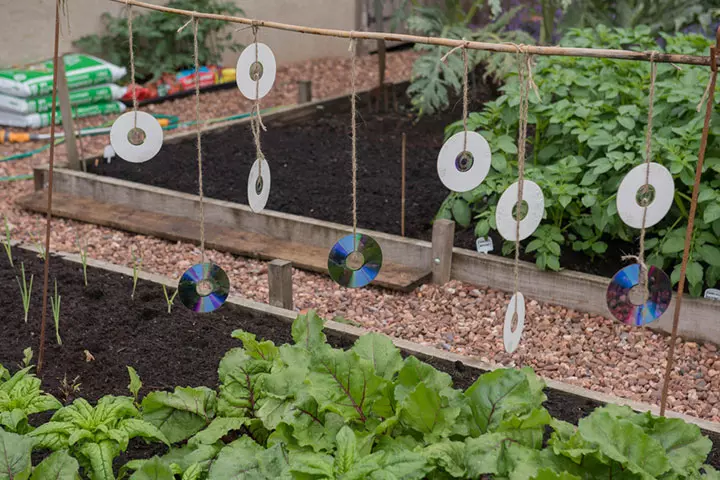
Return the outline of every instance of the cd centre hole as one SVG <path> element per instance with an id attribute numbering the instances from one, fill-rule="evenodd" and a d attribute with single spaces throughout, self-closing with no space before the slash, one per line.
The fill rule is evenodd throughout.
<path id="1" fill-rule="evenodd" d="M 461 172 L 465 172 L 469 171 L 472 167 L 474 162 L 474 158 L 471 152 L 467 151 L 462 151 L 456 158 L 455 165 L 457 170 Z"/>
<path id="2" fill-rule="evenodd" d="M 642 207 L 646 207 L 650 205 L 654 201 L 655 197 L 655 188 L 651 185 L 647 184 L 640 187 L 636 194 L 636 201 L 638 205 Z"/>
<path id="3" fill-rule="evenodd" d="M 145 140 L 146 136 L 145 132 L 141 129 L 136 127 L 129 130 L 127 137 L 129 142 L 133 145 L 138 146 L 143 144 Z"/>
<path id="4" fill-rule="evenodd" d="M 253 62 L 250 66 L 249 71 L 250 77 L 253 81 L 257 81 L 262 78 L 264 72 L 264 68 L 261 62 Z"/>
<path id="5" fill-rule="evenodd" d="M 646 303 L 647 299 L 645 292 L 645 290 L 642 285 L 638 284 L 638 285 L 633 286 L 630 290 L 628 294 L 628 299 L 632 304 L 637 306 L 642 305 Z"/>
<path id="6" fill-rule="evenodd" d="M 514 219 L 522 221 L 527 215 L 529 208 L 528 203 L 524 200 L 522 200 L 520 207 L 520 211 L 518 216 L 518 212 L 517 203 L 513 205 L 512 215 Z"/>
<path id="7" fill-rule="evenodd" d="M 263 189 L 263 181 L 262 177 L 258 177 L 257 181 L 256 179 L 255 188 L 256 194 L 259 195 L 262 193 Z"/>
<path id="8" fill-rule="evenodd" d="M 348 256 L 345 262 L 347 267 L 352 270 L 356 271 L 363 267 L 365 263 L 365 259 L 363 254 L 358 251 L 352 251 Z"/>
<path id="9" fill-rule="evenodd" d="M 213 287 L 211 281 L 207 279 L 202 279 L 204 280 L 200 280 L 196 286 L 196 291 L 200 296 L 205 297 L 211 294 L 213 290 Z"/>

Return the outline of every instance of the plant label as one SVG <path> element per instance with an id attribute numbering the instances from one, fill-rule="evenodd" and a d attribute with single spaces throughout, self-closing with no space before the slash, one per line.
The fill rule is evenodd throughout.
<path id="1" fill-rule="evenodd" d="M 105 158 L 106 162 L 106 163 L 110 164 L 112 160 L 112 159 L 115 155 L 115 152 L 112 146 L 113 145 L 107 145 L 104 149 L 103 157 Z"/>
<path id="2" fill-rule="evenodd" d="M 720 290 L 711 288 L 706 290 L 704 294 L 704 298 L 709 299 L 711 299 L 716 301 L 720 301 Z"/>
<path id="3" fill-rule="evenodd" d="M 493 247 L 494 249 L 492 238 L 488 237 L 487 238 L 483 237 L 478 237 L 476 240 L 476 250 L 480 253 L 484 253 L 486 254 L 493 251 Z"/>

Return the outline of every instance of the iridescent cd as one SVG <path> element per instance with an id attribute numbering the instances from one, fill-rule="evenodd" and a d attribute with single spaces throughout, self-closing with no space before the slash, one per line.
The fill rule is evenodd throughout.
<path id="1" fill-rule="evenodd" d="M 342 238 L 334 245 L 329 254 L 328 261 L 328 268 L 331 278 L 337 283 L 345 287 L 356 288 L 365 286 L 375 279 L 379 272 L 382 264 L 382 252 L 378 243 L 370 236 L 359 234 L 354 235 L 350 234 Z"/>
<path id="2" fill-rule="evenodd" d="M 628 325 L 640 326 L 655 321 L 668 309 L 672 296 L 671 283 L 669 278 L 665 272 L 653 266 L 649 267 L 647 283 L 648 297 L 643 301 L 644 293 L 641 289 L 640 282 L 640 264 L 633 264 L 625 267 L 616 273 L 608 287 L 606 297 L 608 308 L 611 314 L 620 321 Z"/>
<path id="3" fill-rule="evenodd" d="M 228 277 L 222 268 L 215 264 L 211 263 L 206 263 L 195 265 L 186 270 L 179 281 L 178 288 L 179 297 L 182 303 L 188 308 L 196 312 L 205 313 L 211 312 L 217 309 L 224 304 L 228 296 L 230 286 Z"/>

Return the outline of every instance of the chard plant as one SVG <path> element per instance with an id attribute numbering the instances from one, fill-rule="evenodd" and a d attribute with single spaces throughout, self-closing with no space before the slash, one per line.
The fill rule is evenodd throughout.
<path id="1" fill-rule="evenodd" d="M 32 273 L 28 283 L 23 262 L 21 262 L 21 270 L 22 282 L 16 275 L 16 280 L 19 286 L 21 295 L 24 312 L 24 320 L 26 324 L 28 321 L 28 317 L 33 284 L 34 276 Z"/>
<path id="2" fill-rule="evenodd" d="M 79 251 L 79 255 L 81 260 L 83 272 L 84 284 L 86 288 L 88 286 L 87 273 L 88 248 L 89 247 L 87 241 L 81 244 L 80 239 L 76 237 L 76 243 Z"/>
<path id="3" fill-rule="evenodd" d="M 56 336 L 56 340 L 58 345 L 62 345 L 59 326 L 60 308 L 61 297 L 58 293 L 57 283 L 57 279 L 55 279 L 54 284 L 54 296 L 50 298 L 51 303 L 51 307 L 54 323 Z"/>
<path id="4" fill-rule="evenodd" d="M 176 297 L 178 293 L 178 290 L 176 289 L 172 296 L 169 296 L 166 286 L 163 284 L 162 286 L 164 294 L 164 297 L 166 301 L 168 314 L 171 314 L 173 304 Z"/>
<path id="5" fill-rule="evenodd" d="M 6 255 L 11 266 L 14 268 L 14 263 L 12 254 L 11 243 L 12 238 L 11 237 L 11 233 L 9 223 L 6 215 L 4 218 L 5 240 L 3 244 L 5 251 Z"/>
<path id="6" fill-rule="evenodd" d="M 132 264 L 133 276 L 133 285 L 131 295 L 131 299 L 135 300 L 134 299 L 138 278 L 139 272 L 143 261 L 142 257 L 136 256 L 133 247 L 131 247 Z"/>
<path id="7" fill-rule="evenodd" d="M 0 429 L 0 474 L 2 479 L 17 480 L 45 480 L 49 479 L 64 480 L 72 480 L 79 479 L 79 463 L 65 450 L 58 451 L 50 455 L 33 468 L 31 455 L 33 447 L 33 440 L 28 437 Z"/>
<path id="8" fill-rule="evenodd" d="M 29 433 L 33 428 L 29 423 L 28 419 L 30 415 L 59 409 L 62 405 L 52 396 L 41 391 L 41 380 L 31 373 L 32 367 L 27 366 L 12 375 L 0 364 L 0 433 L 4 431 L 21 434 Z"/>

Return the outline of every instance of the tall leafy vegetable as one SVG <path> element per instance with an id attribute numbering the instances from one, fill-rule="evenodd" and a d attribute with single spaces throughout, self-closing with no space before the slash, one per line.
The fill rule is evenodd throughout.
<path id="1" fill-rule="evenodd" d="M 540 185 L 545 196 L 545 220 L 525 247 L 525 251 L 534 255 L 539 268 L 559 270 L 562 248 L 583 252 L 592 258 L 605 252 L 611 239 L 632 242 L 638 237 L 638 231 L 625 226 L 617 215 L 615 197 L 619 182 L 629 170 L 643 161 L 649 75 L 648 64 L 639 62 L 563 57 L 538 57 L 533 77 L 540 90 L 542 101 L 531 95 L 529 113 L 531 153 L 525 175 Z M 653 160 L 665 165 L 673 174 L 676 189 L 674 206 L 664 221 L 648 231 L 646 245 L 649 263 L 671 271 L 673 282 L 677 282 L 703 118 L 696 110 L 709 76 L 708 68 L 685 66 L 680 70 L 668 64 L 659 64 L 654 107 Z M 519 95 L 517 75 L 508 76 L 501 96 L 470 115 L 468 128 L 481 132 L 492 146 L 492 171 L 480 187 L 463 194 L 451 193 L 439 210 L 439 217 L 454 218 L 461 226 L 469 226 L 474 219 L 476 236 L 485 236 L 495 226 L 495 208 L 500 195 L 517 177 L 516 145 Z M 688 272 L 689 289 L 693 295 L 700 295 L 704 285 L 715 286 L 720 279 L 720 177 L 720 147 L 711 142 L 707 152 Z M 647 26 L 631 30 L 612 29 L 600 26 L 595 29 L 570 30 L 561 43 L 570 47 L 634 48 L 638 50 L 661 50 Z M 694 34 L 664 35 L 667 53 L 706 54 L 710 43 L 708 39 Z M 720 134 L 720 117 L 714 112 L 712 135 Z M 463 128 L 459 121 L 446 129 L 447 136 Z M 506 243 L 503 251 L 508 253 L 513 245 Z"/>
<path id="2" fill-rule="evenodd" d="M 30 373 L 33 367 L 27 367 L 10 376 L 8 371 L 0 364 L 0 429 L 10 432 L 21 434 L 29 433 L 32 429 L 28 422 L 28 416 L 34 414 L 61 408 L 63 406 L 52 396 L 42 392 L 40 379 Z"/>

